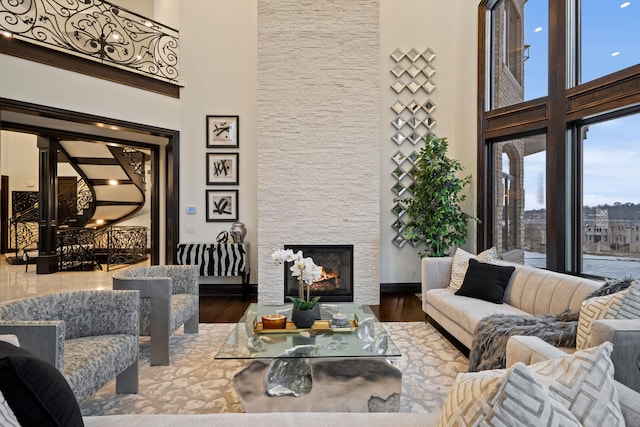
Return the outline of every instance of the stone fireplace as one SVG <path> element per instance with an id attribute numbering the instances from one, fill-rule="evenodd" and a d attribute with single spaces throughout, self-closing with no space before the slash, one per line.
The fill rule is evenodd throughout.
<path id="1" fill-rule="evenodd" d="M 382 125 L 380 99 L 381 61 L 378 0 L 328 0 L 321 2 L 302 2 L 290 0 L 258 1 L 257 90 L 257 211 L 258 303 L 278 305 L 284 302 L 284 267 L 273 263 L 272 251 L 287 244 L 314 245 L 353 244 L 352 293 L 353 303 L 379 304 L 380 288 L 380 138 Z"/>
<path id="2" fill-rule="evenodd" d="M 322 270 L 322 277 L 311 285 L 311 296 L 320 296 L 322 302 L 353 302 L 353 245 L 285 245 L 285 249 L 291 249 L 295 252 L 302 251 L 304 257 L 311 257 Z M 288 296 L 298 296 L 298 280 L 290 272 L 291 263 L 285 263 L 284 282 L 285 302 L 289 302 Z"/>

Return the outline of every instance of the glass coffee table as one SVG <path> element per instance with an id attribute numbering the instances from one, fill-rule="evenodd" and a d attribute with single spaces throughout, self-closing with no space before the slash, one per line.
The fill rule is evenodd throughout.
<path id="1" fill-rule="evenodd" d="M 395 412 L 399 410 L 402 381 L 402 373 L 394 364 L 394 359 L 402 355 L 368 306 L 351 303 L 319 303 L 321 321 L 317 321 L 313 328 L 297 329 L 291 325 L 285 330 L 266 330 L 261 328 L 262 315 L 275 314 L 285 314 L 290 320 L 291 304 L 276 306 L 251 304 L 216 355 L 215 359 L 251 359 L 249 365 L 234 376 L 234 387 L 246 412 Z M 335 325 L 329 320 L 346 316 L 350 324 Z"/>

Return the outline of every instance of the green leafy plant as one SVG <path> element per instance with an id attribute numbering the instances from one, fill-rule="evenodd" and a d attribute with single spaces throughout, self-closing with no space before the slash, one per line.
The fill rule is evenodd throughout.
<path id="1" fill-rule="evenodd" d="M 478 218 L 461 211 L 460 205 L 467 197 L 461 192 L 471 181 L 471 175 L 461 178 L 457 177 L 457 172 L 462 171 L 464 167 L 456 160 L 447 157 L 448 142 L 446 137 L 438 137 L 432 133 L 425 137 L 425 146 L 421 149 L 415 164 L 414 175 L 414 184 L 411 191 L 414 197 L 394 199 L 406 209 L 408 220 L 404 234 L 407 239 L 424 244 L 426 250 L 418 253 L 422 257 L 440 257 L 448 255 L 448 250 L 453 246 L 461 246 L 466 242 L 467 234 L 467 228 L 469 221 L 479 222 Z"/>
<path id="2" fill-rule="evenodd" d="M 293 302 L 293 307 L 299 310 L 311 310 L 320 298 L 320 296 L 316 296 L 312 298 L 312 299 L 308 301 L 302 298 L 289 296 L 288 298 Z"/>

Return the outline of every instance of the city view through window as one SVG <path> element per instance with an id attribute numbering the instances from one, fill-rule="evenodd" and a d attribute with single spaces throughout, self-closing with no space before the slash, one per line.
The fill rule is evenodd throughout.
<path id="1" fill-rule="evenodd" d="M 611 278 L 640 277 L 640 114 L 631 114 L 594 122 L 578 128 L 580 146 L 570 148 L 581 155 L 577 176 L 582 204 L 578 227 L 581 243 L 582 273 Z M 493 143 L 494 189 L 497 198 L 494 210 L 494 243 L 505 258 L 539 267 L 546 267 L 547 238 L 547 212 L 546 187 L 555 184 L 546 182 L 546 155 L 545 134 Z M 529 0 L 525 2 L 502 1 L 493 11 L 494 41 L 492 109 L 548 95 L 547 31 L 548 13 L 546 0 Z M 576 43 L 581 61 L 577 66 L 576 83 L 583 83 L 639 63 L 640 53 L 635 41 L 640 33 L 637 20 L 640 15 L 640 1 L 582 0 L 581 5 L 581 32 Z M 521 28 L 523 33 L 514 51 L 523 58 L 521 67 L 513 61 L 514 50 L 513 41 L 518 39 L 515 28 Z"/>

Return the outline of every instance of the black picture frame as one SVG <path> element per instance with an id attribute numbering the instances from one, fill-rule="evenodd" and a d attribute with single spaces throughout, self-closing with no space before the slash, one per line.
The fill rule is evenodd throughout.
<path id="1" fill-rule="evenodd" d="M 227 153 L 217 152 L 215 153 L 207 153 L 206 156 L 207 185 L 239 185 L 239 153 Z"/>
<path id="2" fill-rule="evenodd" d="M 206 115 L 206 148 L 239 148 L 239 115 L 228 115 L 224 116 L 214 115 Z"/>
<path id="3" fill-rule="evenodd" d="M 238 220 L 238 190 L 206 190 L 206 222 L 232 222 Z"/>

